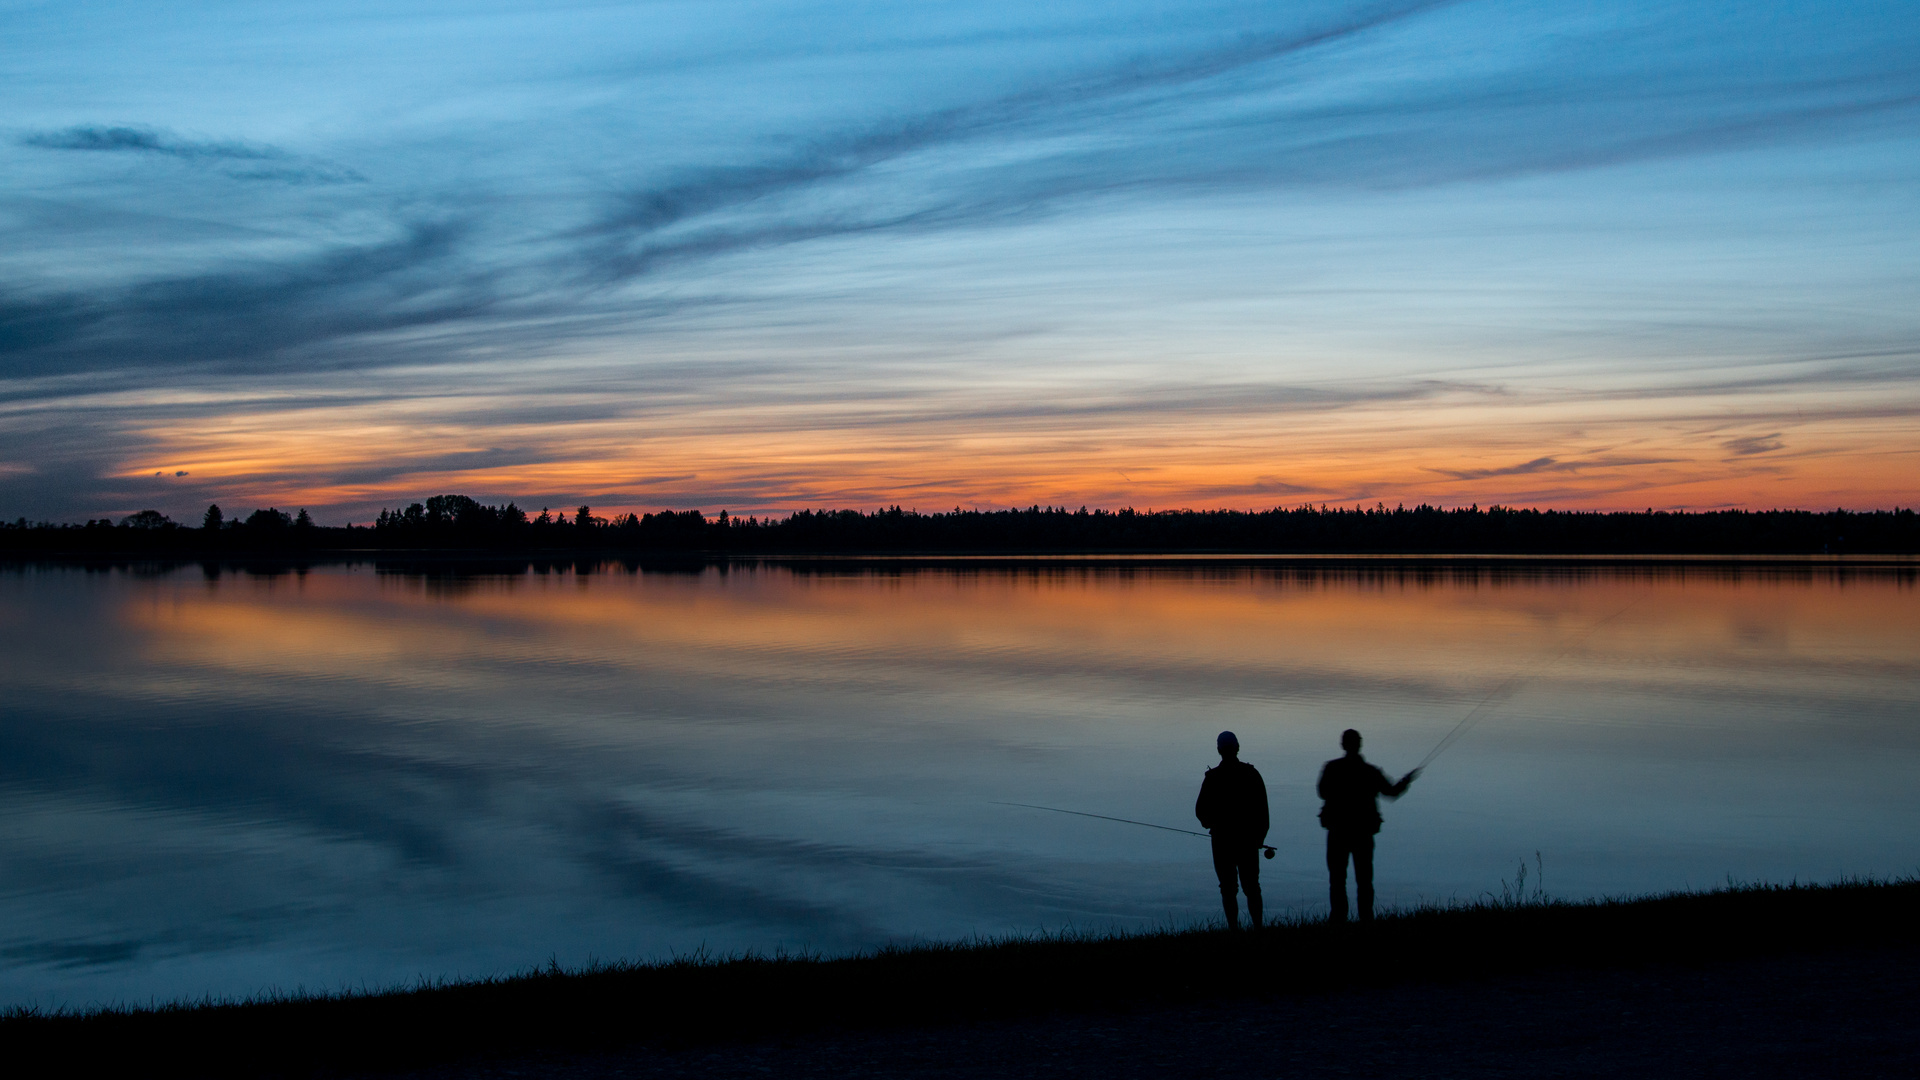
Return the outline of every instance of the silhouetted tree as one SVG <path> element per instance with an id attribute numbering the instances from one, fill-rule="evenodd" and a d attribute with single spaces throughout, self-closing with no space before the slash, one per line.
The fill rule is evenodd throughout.
<path id="1" fill-rule="evenodd" d="M 381 509 L 369 536 L 318 526 L 304 509 L 297 520 L 274 508 L 228 519 L 217 504 L 208 506 L 195 540 L 156 511 L 74 524 L 20 521 L 6 525 L 0 546 L 9 551 L 186 550 L 196 545 L 262 551 L 283 543 L 304 550 L 333 547 L 442 547 L 482 550 L 564 548 L 694 552 L 1056 552 L 1465 553 L 1610 554 L 1920 553 L 1920 517 L 1911 509 L 1868 511 L 1571 512 L 1503 507 L 1305 506 L 1264 510 L 1143 511 L 1050 507 L 922 513 L 895 505 L 878 510 L 801 510 L 781 518 L 739 518 L 726 511 L 710 521 L 698 509 L 621 515 L 612 524 L 581 505 L 572 516 L 544 509 L 532 520 L 513 503 L 490 507 L 465 496 L 440 495 L 398 510 Z"/>
<path id="2" fill-rule="evenodd" d="M 493 507 L 483 505 L 471 498 L 463 495 L 441 495 L 430 498 L 426 504 L 426 519 L 433 524 L 452 524 L 467 530 L 492 525 L 499 517 Z"/>

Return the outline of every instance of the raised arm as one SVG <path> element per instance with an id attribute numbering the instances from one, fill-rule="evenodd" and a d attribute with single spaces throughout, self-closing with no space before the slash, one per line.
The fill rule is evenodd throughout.
<path id="1" fill-rule="evenodd" d="M 1403 776 L 1398 782 L 1390 785 L 1385 783 L 1385 773 L 1380 773 L 1381 793 L 1391 799 L 1396 800 L 1407 791 L 1411 783 L 1419 774 L 1421 770 L 1416 768 Z"/>

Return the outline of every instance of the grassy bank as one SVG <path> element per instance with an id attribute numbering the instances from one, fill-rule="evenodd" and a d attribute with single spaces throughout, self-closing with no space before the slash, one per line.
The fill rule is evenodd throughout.
<path id="1" fill-rule="evenodd" d="M 132 1075 L 298 1075 L 407 1066 L 552 1048 L 586 1050 L 638 1043 L 681 1045 L 837 1029 L 895 1026 L 1237 997 L 1298 994 L 1403 981 L 1446 981 L 1559 969 L 1709 963 L 1799 952 L 1920 944 L 1920 879 L 1821 886 L 1764 886 L 1595 903 L 1494 903 L 1403 911 L 1367 927 L 1296 923 L 1249 934 L 1203 929 L 1122 935 L 1064 936 L 893 948 L 845 959 L 744 957 L 532 973 L 510 978 L 374 994 L 63 1014 L 15 1013 L 0 1019 L 0 1043 L 13 1069 L 38 1073 L 117 1069 Z"/>

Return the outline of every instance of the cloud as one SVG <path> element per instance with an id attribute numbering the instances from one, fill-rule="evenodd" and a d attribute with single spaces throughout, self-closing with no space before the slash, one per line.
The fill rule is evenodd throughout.
<path id="1" fill-rule="evenodd" d="M 1248 33 L 1227 47 L 1155 59 L 1139 59 L 983 101 L 904 117 L 860 130 L 812 138 L 801 151 L 761 162 L 698 171 L 658 187 L 640 188 L 622 195 L 614 211 L 578 230 L 576 235 L 602 238 L 604 245 L 589 252 L 596 274 L 613 279 L 632 278 L 677 260 L 841 235 L 960 225 L 1035 209 L 1066 195 L 1110 188 L 1116 178 L 1093 171 L 1073 184 L 1015 182 L 926 195 L 893 211 L 873 213 L 846 206 L 804 217 L 712 226 L 669 239 L 654 239 L 673 226 L 863 174 L 911 155 L 936 148 L 1113 119 L 1112 114 L 1150 109 L 1159 95 L 1371 31 L 1459 0 L 1425 0 L 1413 3 L 1367 5 L 1317 26 L 1274 33 Z"/>
<path id="2" fill-rule="evenodd" d="M 288 364 L 416 365 L 464 359 L 485 341 L 577 341 L 694 307 L 740 304 L 741 298 L 683 294 L 663 299 L 610 291 L 694 262 L 818 241 L 996 226 L 1056 212 L 1073 200 L 1342 184 L 1379 188 L 1602 165 L 1833 130 L 1840 117 L 1911 109 L 1915 79 L 1862 58 L 1823 79 L 1766 77 L 1733 61 L 1705 64 L 1678 51 L 1582 57 L 1586 67 L 1536 63 L 1497 73 L 1465 71 L 1446 84 L 1389 76 L 1366 91 L 1336 90 L 1341 53 L 1451 14 L 1460 4 L 1366 4 L 1298 27 L 1252 31 L 1211 47 L 1152 50 L 977 100 L 734 143 L 728 154 L 776 143 L 785 148 L 735 163 L 686 169 L 618 191 L 603 209 L 563 225 L 542 213 L 533 232 L 514 233 L 487 199 L 460 198 L 458 212 L 422 217 L 419 193 L 373 197 L 359 212 L 388 218 L 389 239 L 344 243 L 177 276 L 73 292 L 36 288 L 23 278 L 0 301 L 0 355 L 16 373 L 183 366 L 206 370 L 268 370 Z M 190 140 L 150 126 L 82 125 L 22 135 L 20 144 L 45 150 L 149 155 L 217 164 L 236 175 L 289 180 L 328 166 L 243 140 Z M 1622 66 L 1658 69 L 1651 81 L 1622 79 Z"/>
<path id="3" fill-rule="evenodd" d="M 1785 332 L 1751 312 L 1817 259 L 1782 259 L 1806 184 L 1827 183 L 1826 220 L 1877 222 L 1849 272 L 1884 292 L 1897 274 L 1898 200 L 1864 200 L 1875 176 L 1795 144 L 1909 155 L 1920 90 L 1910 22 L 1877 9 L 1720 21 L 1734 8 L 1570 16 L 1553 5 L 1331 4 L 1250 12 L 1181 11 L 1150 32 L 1047 21 L 995 35 L 1019 49 L 909 27 L 873 37 L 826 20 L 771 61 L 724 42 L 725 63 L 681 55 L 635 65 L 630 41 L 521 86 L 526 111 L 439 108 L 451 68 L 417 73 L 428 95 L 367 108 L 344 97 L 261 106 L 338 136 L 336 157 L 378 162 L 382 184 L 317 185 L 343 167 L 273 145 L 139 124 L 46 121 L 0 145 L 34 214 L 0 203 L 0 406 L 45 407 L 74 439 L 10 409 L 0 420 L 0 444 L 19 461 L 0 497 L 150 498 L 123 474 L 196 458 L 156 453 L 142 426 L 281 411 L 296 425 L 358 401 L 429 412 L 442 425 L 523 426 L 510 436 L 469 430 L 329 479 L 383 486 L 442 473 L 602 458 L 607 420 L 651 432 L 696 413 L 721 431 L 1058 433 L 1058 442 L 1095 446 L 1097 430 L 1184 421 L 1197 442 L 1208 417 L 1328 413 L 1478 394 L 1490 410 L 1543 400 L 1530 390 L 1506 400 L 1441 340 L 1498 325 L 1554 343 L 1597 322 L 1580 306 L 1604 295 L 1625 352 L 1595 359 L 1553 391 L 1564 406 L 1677 397 L 1744 398 L 1736 430 L 1800 422 L 1759 408 L 1767 390 L 1831 391 L 1808 415 L 1859 417 L 1875 388 L 1913 382 L 1910 320 L 1878 312 L 1870 334 L 1818 310 L 1815 293 Z M 1608 269 L 1610 258 L 1661 271 L 1703 250 L 1684 199 L 1763 185 L 1774 201 L 1735 221 L 1740 247 L 1696 264 L 1752 268 L 1737 298 L 1706 270 L 1645 304 L 1646 279 Z M 1784 145 L 1792 150 L 1643 185 L 1597 214 L 1563 174 L 1602 169 L 1609 198 L 1650 174 L 1621 167 Z M 1673 460 L 1550 455 L 1498 468 L 1426 471 L 1456 480 L 1579 473 Z M 1678 349 L 1734 323 L 1762 347 Z M 257 467 L 254 491 L 316 471 L 292 460 Z M 1195 270 L 1219 267 L 1216 295 L 1180 294 Z M 1156 371 L 1122 379 L 1094 369 L 1113 355 Z M 1382 344 L 1373 312 L 1421 327 Z M 1296 370 L 1352 355 L 1351 380 Z M 1255 476 L 1273 460 L 1254 457 L 1205 476 Z M 680 475 L 688 461 L 634 462 L 633 472 Z M 1725 445 L 1738 458 L 1768 453 L 1767 438 Z M 1910 401 L 1884 394 L 1877 415 L 1912 415 Z M 1772 364 L 1778 353 L 1825 354 L 1833 363 Z M 1774 176 L 1815 159 L 1825 180 Z M 268 182 L 238 186 L 206 183 L 206 173 Z M 1876 334 L 1882 352 L 1841 355 Z M 181 497 L 218 470 L 197 466 Z"/>
<path id="4" fill-rule="evenodd" d="M 231 267 L 217 272 L 130 285 L 116 291 L 40 296 L 0 294 L 0 356 L 12 377 L 132 367 L 151 377 L 185 366 L 207 372 L 258 372 L 274 366 L 309 366 L 315 358 L 299 354 L 315 344 L 386 331 L 455 324 L 489 314 L 500 300 L 487 276 L 458 265 L 453 257 L 464 228 L 455 221 L 409 223 L 393 238 L 323 251 L 300 261 Z"/>
<path id="5" fill-rule="evenodd" d="M 1545 456 L 1517 465 L 1490 469 L 1458 470 L 1428 469 L 1460 479 L 1474 479 L 1497 476 L 1523 475 L 1546 471 L 1573 471 L 1567 465 L 1550 456 Z"/>
<path id="6" fill-rule="evenodd" d="M 285 153 L 269 147 L 252 146 L 235 142 L 195 142 L 183 140 L 150 128 L 129 127 L 76 126 L 62 130 L 31 132 L 20 138 L 21 145 L 45 149 L 82 151 L 150 153 L 190 159 L 246 160 L 281 160 L 287 157 Z"/>
<path id="7" fill-rule="evenodd" d="M 1747 436 L 1728 440 L 1721 445 L 1735 456 L 1746 456 L 1763 454 L 1783 449 L 1786 445 L 1780 438 L 1782 433 L 1776 432 L 1767 435 Z"/>
<path id="8" fill-rule="evenodd" d="M 1317 27 L 1249 36 L 1223 47 L 1124 63 L 1002 96 L 803 140 L 802 149 L 748 163 L 704 170 L 622 194 L 613 210 L 573 234 L 598 240 L 578 252 L 590 278 L 617 281 L 646 276 L 690 260 L 840 237 L 950 229 L 1019 221 L 1086 198 L 1343 185 L 1387 190 L 1596 168 L 1844 133 L 1849 123 L 1899 125 L 1920 107 L 1920 80 L 1896 67 L 1839 65 L 1819 78 L 1785 78 L 1731 59 L 1702 59 L 1673 49 L 1639 56 L 1586 55 L 1573 67 L 1542 63 L 1441 84 L 1390 79 L 1369 94 L 1338 101 L 1307 91 L 1332 72 L 1290 65 L 1344 43 L 1366 43 L 1407 21 L 1455 6 L 1429 3 L 1361 8 Z M 1094 141 L 1077 136 L 1090 130 L 1109 134 Z"/>
<path id="9" fill-rule="evenodd" d="M 1461 470 L 1430 468 L 1425 470 L 1461 480 L 1470 480 L 1494 477 L 1527 475 L 1539 473 L 1570 473 L 1591 470 L 1626 468 L 1645 465 L 1672 463 L 1682 459 L 1666 458 L 1605 456 L 1573 460 L 1562 460 L 1553 456 L 1543 456 L 1520 464 L 1494 468 Z"/>
<path id="10" fill-rule="evenodd" d="M 489 448 L 489 449 L 403 457 L 385 462 L 375 467 L 350 469 L 326 477 L 330 483 L 355 486 L 378 484 L 409 476 L 429 477 L 437 474 L 506 468 L 567 460 L 567 454 L 552 448 Z"/>
<path id="11" fill-rule="evenodd" d="M 1291 483 L 1270 475 L 1261 475 L 1241 484 L 1221 484 L 1182 488 L 1189 497 L 1200 504 L 1210 500 L 1230 499 L 1235 497 L 1260 495 L 1271 496 L 1282 495 L 1327 494 L 1331 489 L 1320 486 Z"/>
<path id="12" fill-rule="evenodd" d="M 149 943 L 137 940 L 104 942 L 79 940 L 29 942 L 0 948 L 0 956 L 17 965 L 42 965 L 57 969 L 121 966 L 132 962 L 146 949 Z"/>
<path id="13" fill-rule="evenodd" d="M 19 138 L 19 145 L 38 149 L 87 152 L 147 154 L 198 163 L 249 163 L 248 167 L 223 169 L 224 174 L 239 179 L 329 184 L 366 182 L 366 178 L 355 170 L 322 161 L 302 159 L 276 147 L 236 141 L 192 141 L 149 127 L 80 125 L 62 129 L 29 132 Z"/>

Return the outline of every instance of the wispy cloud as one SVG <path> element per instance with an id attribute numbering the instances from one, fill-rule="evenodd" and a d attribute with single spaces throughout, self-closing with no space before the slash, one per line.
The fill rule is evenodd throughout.
<path id="1" fill-rule="evenodd" d="M 672 227 L 836 182 L 846 182 L 912 155 L 989 140 L 1052 135 L 1062 126 L 1112 122 L 1127 114 L 1146 115 L 1165 105 L 1165 97 L 1292 55 L 1367 33 L 1457 0 L 1423 0 L 1411 3 L 1367 5 L 1308 28 L 1244 35 L 1227 47 L 1183 55 L 1139 59 L 987 100 L 889 120 L 865 129 L 811 138 L 803 150 L 762 162 L 708 170 L 622 195 L 615 210 L 579 229 L 579 235 L 602 240 L 586 252 L 597 275 L 615 279 L 634 277 L 678 260 L 835 236 L 909 229 L 949 228 L 1039 209 L 1065 197 L 1138 184 L 1143 178 L 1113 174 L 1111 162 L 1066 181 L 1057 174 L 1060 152 L 1016 166 L 994 184 L 942 185 L 899 205 L 899 192 L 880 206 L 843 205 L 790 217 L 712 225 L 665 238 Z M 1097 164 L 1070 150 L 1065 156 L 1082 166 Z M 1188 161 L 1185 170 L 1206 169 L 1205 161 Z"/>
<path id="2" fill-rule="evenodd" d="M 131 367 L 150 379 L 184 367 L 204 372 L 243 370 L 252 373 L 288 365 L 309 366 L 316 358 L 300 355 L 306 346 L 385 331 L 453 325 L 485 315 L 500 300 L 489 276 L 454 260 L 463 227 L 453 222 L 410 223 L 396 236 L 373 243 L 336 248 L 297 261 L 231 267 L 215 273 L 132 284 L 116 291 L 38 295 L 18 291 L 0 295 L 0 353 L 13 377 Z M 401 347 L 381 359 L 393 363 L 408 351 Z"/>
<path id="3" fill-rule="evenodd" d="M 1348 184 L 1371 188 L 1438 184 L 1692 154 L 1824 131 L 1844 117 L 1910 112 L 1920 103 L 1920 80 L 1896 68 L 1839 69 L 1818 79 L 1768 77 L 1724 59 L 1698 72 L 1694 55 L 1587 55 L 1588 67 L 1521 66 L 1442 85 L 1403 77 L 1336 91 L 1338 49 L 1361 47 L 1439 18 L 1460 4 L 1420 2 L 1338 8 L 1301 26 L 1246 32 L 1212 48 L 1148 52 L 969 102 L 917 112 L 909 108 L 839 129 L 790 131 L 773 141 L 800 148 L 630 186 L 585 220 L 562 224 L 545 211 L 532 220 L 554 229 L 520 239 L 482 202 L 423 220 L 417 194 L 376 198 L 364 209 L 390 217 L 389 238 L 330 245 L 296 257 L 74 295 L 20 286 L 0 303 L 0 352 L 33 372 L 125 363 L 130 337 L 159 347 L 138 349 L 142 369 L 186 358 L 269 366 L 352 341 L 356 364 L 431 362 L 415 338 L 373 344 L 366 336 L 399 329 L 444 329 L 442 359 L 464 359 L 465 339 L 538 317 L 548 340 L 601 333 L 608 317 L 644 321 L 656 307 L 606 288 L 734 254 L 885 234 L 946 232 L 1025 221 L 1085 199 Z M 155 127 L 82 125 L 27 133 L 19 143 L 44 150 L 153 155 L 247 170 L 231 174 L 284 179 L 333 167 L 247 140 L 187 139 Z M 416 277 L 400 261 L 432 249 L 434 268 Z M 1625 70 L 1665 64 L 1652 83 L 1624 78 Z"/>
<path id="4" fill-rule="evenodd" d="M 782 490 L 954 491 L 963 453 L 1042 445 L 1090 463 L 1046 482 L 1066 499 L 1113 463 L 1179 450 L 1191 499 L 1384 490 L 1389 460 L 1450 489 L 1537 476 L 1596 492 L 1645 467 L 1672 479 L 1710 458 L 1803 467 L 1781 440 L 1804 423 L 1878 432 L 1916 413 L 1909 208 L 1878 193 L 1908 187 L 1920 101 L 1920 21 L 1897 6 L 1570 10 L 1549 3 L 1325 3 L 1220 10 L 1143 2 L 1115 12 L 915 9 L 885 32 L 803 3 L 772 4 L 779 42 L 704 29 L 563 34 L 580 12 L 528 14 L 509 43 L 485 20 L 453 18 L 399 70 L 361 57 L 368 43 L 308 47 L 331 11 L 249 48 L 300 62 L 248 69 L 212 103 L 141 92 L 98 58 L 144 46 L 63 53 L 60 40 L 23 86 L 0 191 L 0 501 L 41 507 L 167 497 L 122 477 L 208 495 L 243 467 L 256 488 L 395 488 L 439 475 L 515 477 L 554 495 L 630 490 L 615 477 L 694 477 L 680 490 L 770 501 Z M 1390 433 L 1369 477 L 1295 467 L 1318 448 L 1286 440 L 1288 427 L 1363 414 L 1352 429 Z M 1607 440 L 1634 455 L 1527 450 L 1561 444 L 1536 415 L 1555 410 L 1694 427 Z M 368 422 L 413 432 L 372 460 L 320 448 L 362 443 Z M 1476 433 L 1525 419 L 1526 432 L 1462 446 L 1449 415 L 1477 408 Z M 696 438 L 732 439 L 743 462 L 668 451 Z M 277 424 L 305 428 L 296 457 L 265 460 Z M 803 474 L 857 458 L 866 472 L 841 484 Z M 189 443 L 230 464 L 175 457 Z M 92 116 L 72 116 L 83 78 Z"/>
<path id="5" fill-rule="evenodd" d="M 125 153 L 153 155 L 191 162 L 225 165 L 224 174 L 240 179 L 271 180 L 298 183 L 364 183 L 367 178 L 353 169 L 320 160 L 301 158 L 276 147 L 237 141 L 193 141 L 156 129 L 143 127 L 80 125 L 58 130 L 28 132 L 19 138 L 20 145 L 39 149 L 101 153 Z"/>
<path id="6" fill-rule="evenodd" d="M 1462 480 L 1474 480 L 1495 477 L 1529 475 L 1539 473 L 1573 473 L 1672 463 L 1682 459 L 1670 458 L 1613 456 L 1604 455 L 1569 460 L 1551 456 L 1544 456 L 1510 466 L 1474 469 L 1458 469 L 1430 468 L 1428 471 Z"/>
<path id="7" fill-rule="evenodd" d="M 1781 438 L 1780 431 L 1765 435 L 1747 436 L 1728 440 L 1721 445 L 1735 456 L 1747 456 L 1770 453 L 1785 448 L 1785 443 Z"/>
<path id="8" fill-rule="evenodd" d="M 83 151 L 149 153 L 196 160 L 283 160 L 288 156 L 277 150 L 234 142 L 197 142 L 185 140 L 150 128 L 86 126 L 82 125 L 55 131 L 30 132 L 20 138 L 21 145 L 45 149 Z"/>

